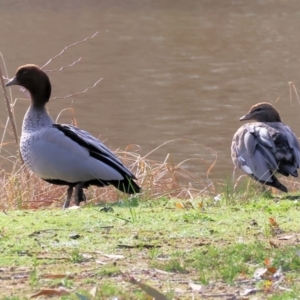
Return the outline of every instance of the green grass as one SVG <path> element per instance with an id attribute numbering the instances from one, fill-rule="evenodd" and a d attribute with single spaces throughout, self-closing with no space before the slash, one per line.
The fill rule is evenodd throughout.
<path id="1" fill-rule="evenodd" d="M 3 213 L 0 219 L 0 269 L 0 281 L 5 281 L 5 286 L 0 287 L 1 299 L 27 299 L 36 292 L 50 288 L 55 289 L 62 287 L 69 291 L 69 295 L 61 296 L 61 299 L 108 299 L 115 296 L 121 299 L 149 299 L 147 292 L 139 285 L 130 283 L 130 275 L 165 295 L 166 299 L 192 299 L 192 295 L 201 297 L 189 287 L 189 281 L 202 286 L 202 295 L 217 294 L 220 287 L 228 293 L 241 292 L 250 286 L 259 290 L 255 295 L 261 299 L 298 299 L 293 297 L 300 294 L 300 248 L 297 235 L 300 230 L 299 214 L 300 204 L 296 201 L 262 198 L 255 195 L 243 203 L 230 202 L 224 199 L 216 203 L 210 198 L 193 200 L 187 208 L 180 209 L 176 207 L 177 200 L 133 201 L 110 205 L 114 209 L 106 212 L 96 205 L 75 210 L 48 209 L 44 210 L 14 210 Z M 283 289 L 278 288 L 276 278 L 261 278 L 253 281 L 254 272 L 258 269 L 266 267 L 266 260 L 285 277 L 280 284 Z M 278 229 L 269 225 L 271 216 L 278 223 Z M 96 296 L 93 298 L 90 291 L 96 287 Z"/>

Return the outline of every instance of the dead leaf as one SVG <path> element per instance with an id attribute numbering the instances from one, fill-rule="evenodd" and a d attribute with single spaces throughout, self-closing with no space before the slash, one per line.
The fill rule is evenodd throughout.
<path id="1" fill-rule="evenodd" d="M 202 286 L 198 284 L 192 283 L 194 282 L 189 282 L 189 285 L 193 291 L 198 292 L 200 292 L 202 288 Z"/>
<path id="2" fill-rule="evenodd" d="M 253 277 L 256 279 L 261 279 L 263 275 L 264 275 L 267 270 L 267 268 L 259 268 L 255 270 L 254 273 Z"/>
<path id="3" fill-rule="evenodd" d="M 71 292 L 62 287 L 61 287 L 57 289 L 44 289 L 37 293 L 31 296 L 30 299 L 33 298 L 35 298 L 39 296 L 58 296 L 69 295 L 70 293 Z"/>
<path id="4" fill-rule="evenodd" d="M 198 203 L 198 207 L 199 209 L 203 209 L 203 201 L 202 201 Z"/>
<path id="5" fill-rule="evenodd" d="M 279 267 L 273 275 L 273 278 L 281 278 L 283 275 L 281 267 Z"/>
<path id="6" fill-rule="evenodd" d="M 129 282 L 138 286 L 148 295 L 152 297 L 156 300 L 168 300 L 168 298 L 157 290 L 152 287 L 141 282 L 136 280 L 133 276 L 129 276 L 127 279 Z"/>
<path id="7" fill-rule="evenodd" d="M 278 286 L 278 289 L 281 290 L 290 292 L 293 290 L 291 289 L 280 286 Z"/>
<path id="8" fill-rule="evenodd" d="M 269 243 L 272 247 L 277 248 L 278 248 L 278 245 L 274 242 L 271 240 L 269 240 Z"/>
<path id="9" fill-rule="evenodd" d="M 193 203 L 192 202 L 188 200 L 189 201 L 186 201 L 184 206 L 186 207 L 184 208 L 194 208 Z"/>
<path id="10" fill-rule="evenodd" d="M 275 228 L 279 228 L 279 224 L 276 222 L 275 218 L 271 217 L 270 216 L 269 221 L 270 225 Z"/>
<path id="11" fill-rule="evenodd" d="M 95 297 L 97 292 L 97 286 L 94 286 L 90 291 L 89 293 L 93 296 L 91 297 Z"/>
<path id="12" fill-rule="evenodd" d="M 174 274 L 176 273 L 169 272 L 162 270 L 158 269 L 154 269 L 154 271 L 160 274 L 167 275 Z"/>
<path id="13" fill-rule="evenodd" d="M 177 295 L 177 293 L 180 294 L 185 294 L 186 292 L 187 291 L 181 288 L 175 288 L 174 291 Z"/>
<path id="14" fill-rule="evenodd" d="M 295 237 L 293 236 L 295 235 L 288 235 L 286 236 L 278 237 L 278 240 L 289 240 Z"/>
<path id="15" fill-rule="evenodd" d="M 277 270 L 276 268 L 272 266 L 268 266 L 267 268 L 258 268 L 254 273 L 254 278 L 256 279 L 260 279 L 262 278 L 267 280 L 271 280 L 276 272 Z M 265 261 L 266 265 L 268 262 L 268 261 L 266 262 L 267 258 Z"/>
<path id="16" fill-rule="evenodd" d="M 46 274 L 42 275 L 42 278 L 47 279 L 59 279 L 68 277 L 70 279 L 74 278 L 72 277 L 74 276 L 70 276 L 65 274 Z"/>
<path id="17" fill-rule="evenodd" d="M 105 265 L 108 263 L 103 261 L 99 260 L 94 261 L 98 264 Z"/>
<path id="18" fill-rule="evenodd" d="M 267 258 L 264 260 L 264 264 L 267 266 L 271 265 L 270 264 L 270 260 L 271 259 Z"/>
<path id="19" fill-rule="evenodd" d="M 263 289 L 249 288 L 247 289 L 245 289 L 242 293 L 241 291 L 240 296 L 248 296 L 255 293 L 263 291 L 261 290 Z"/>
<path id="20" fill-rule="evenodd" d="M 272 275 L 272 276 L 276 273 L 277 269 L 276 268 L 271 266 L 272 267 L 268 267 L 267 270 L 267 274 L 265 275 Z"/>
<path id="21" fill-rule="evenodd" d="M 109 258 L 118 260 L 119 259 L 124 259 L 125 256 L 123 255 L 109 254 L 102 254 L 103 256 Z"/>
<path id="22" fill-rule="evenodd" d="M 182 203 L 178 202 L 177 203 L 176 201 L 175 206 L 180 209 L 185 209 L 185 207 Z"/>

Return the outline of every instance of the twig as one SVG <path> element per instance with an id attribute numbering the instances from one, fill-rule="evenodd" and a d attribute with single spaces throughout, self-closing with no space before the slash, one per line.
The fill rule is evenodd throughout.
<path id="1" fill-rule="evenodd" d="M 75 64 L 81 61 L 82 57 L 79 58 L 79 59 L 68 65 L 63 66 L 58 69 L 44 70 L 46 72 L 57 72 L 61 71 L 66 68 L 74 66 Z"/>
<path id="2" fill-rule="evenodd" d="M 72 94 L 66 95 L 68 96 L 55 97 L 49 100 L 51 100 L 51 101 L 59 99 L 65 99 L 75 96 L 82 94 L 95 87 L 103 78 L 100 78 L 99 80 L 95 82 L 93 86 L 89 87 L 88 87 L 84 90 L 80 92 L 77 92 Z"/>
<path id="3" fill-rule="evenodd" d="M 213 298 L 226 297 L 226 299 L 238 299 L 236 294 L 230 293 L 226 293 L 210 294 L 202 294 L 201 292 L 201 297 L 202 295 L 205 299 L 206 297 L 209 298 Z M 263 290 L 261 289 L 254 290 L 256 291 L 254 292 L 259 292 Z"/>
<path id="4" fill-rule="evenodd" d="M 296 88 L 293 82 L 292 81 L 288 83 L 290 88 L 290 103 L 292 100 L 292 93 L 291 89 L 293 88 L 297 99 L 298 103 L 300 103 L 298 93 Z"/>
<path id="5" fill-rule="evenodd" d="M 57 123 L 59 118 L 63 112 L 69 110 L 71 111 L 72 121 L 72 125 L 77 127 L 77 122 L 75 117 L 74 108 L 72 107 L 68 107 L 70 108 L 66 108 L 60 111 L 58 115 L 55 120 L 56 124 Z"/>
<path id="6" fill-rule="evenodd" d="M 0 150 L 0 155 L 2 151 L 2 147 L 4 143 L 4 140 L 6 132 L 10 118 L 8 117 L 7 116 L 5 127 L 4 125 L 4 130 L 2 136 L 0 144 L 1 145 Z"/>
<path id="7" fill-rule="evenodd" d="M 14 135 L 15 141 L 16 148 L 19 149 L 19 140 L 15 123 L 15 120 L 14 115 L 10 101 L 6 93 L 5 85 L 3 80 L 2 71 L 0 67 L 0 75 L 2 87 L 2 91 L 4 96 L 7 109 L 9 117 L 12 127 Z M 24 164 L 24 162 L 19 150 L 18 149 L 18 153 L 22 164 Z"/>
<path id="8" fill-rule="evenodd" d="M 99 33 L 97 32 L 95 33 L 90 37 L 88 37 L 80 41 L 74 43 L 67 46 L 59 53 L 48 60 L 46 64 L 41 67 L 42 70 L 44 68 L 49 64 L 55 59 L 63 54 L 67 49 L 76 45 L 80 43 L 82 43 L 90 39 L 92 39 Z"/>
<path id="9" fill-rule="evenodd" d="M 4 67 L 5 73 L 8 77 L 8 75 L 7 67 L 6 65 L 3 54 L 2 53 L 1 51 L 0 53 L 1 59 Z M 9 90 L 10 94 L 10 99 L 12 99 L 12 95 L 11 90 Z M 2 73 L 2 78 L 6 79 L 10 79 L 7 77 L 4 77 Z"/>
<path id="10" fill-rule="evenodd" d="M 5 136 L 7 129 L 7 128 L 10 118 L 8 117 L 6 121 L 6 122 L 3 133 L 1 141 L 1 145 L 0 152 L 1 154 L 2 148 L 2 147 Z M 6 77 L 3 76 L 3 74 L 2 74 L 2 78 L 4 79 L 8 79 L 7 75 L 8 73 L 6 65 L 3 54 L 0 51 L 0 54 L 3 65 L 5 71 Z M 12 96 L 11 89 L 9 89 L 10 97 L 9 99 L 12 100 Z M 14 105 L 15 104 L 11 104 L 11 108 L 13 109 Z"/>

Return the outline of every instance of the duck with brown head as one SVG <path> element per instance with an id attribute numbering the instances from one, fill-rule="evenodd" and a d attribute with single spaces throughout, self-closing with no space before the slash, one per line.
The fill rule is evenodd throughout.
<path id="1" fill-rule="evenodd" d="M 64 208 L 68 208 L 74 188 L 75 186 L 75 202 L 77 205 L 86 199 L 82 189 L 94 185 L 101 187 L 108 185 L 112 185 L 124 193 L 131 194 L 137 193 L 141 191 L 140 187 L 135 183 L 136 178 L 110 150 L 97 139 L 87 132 L 71 125 L 57 124 L 53 121 L 46 109 L 45 105 L 49 101 L 51 92 L 51 84 L 49 78 L 45 72 L 35 65 L 23 65 L 17 71 L 15 77 L 8 81 L 5 86 L 19 85 L 25 88 L 29 91 L 31 98 L 31 104 L 25 115 L 22 126 L 22 133 L 20 143 L 20 150 L 25 163 L 34 173 L 44 180 L 51 184 L 68 185 L 67 198 L 64 204 Z"/>
<path id="2" fill-rule="evenodd" d="M 234 165 L 242 170 L 255 180 L 263 184 L 274 187 L 284 192 L 288 191 L 286 187 L 280 183 L 275 174 L 277 172 L 285 176 L 291 175 L 297 178 L 298 174 L 297 170 L 300 165 L 300 147 L 297 138 L 288 126 L 282 123 L 279 112 L 269 103 L 264 102 L 253 105 L 247 114 L 240 118 L 240 121 L 250 120 L 257 121 L 252 123 L 248 123 L 240 127 L 233 137 L 231 148 L 231 154 Z"/>

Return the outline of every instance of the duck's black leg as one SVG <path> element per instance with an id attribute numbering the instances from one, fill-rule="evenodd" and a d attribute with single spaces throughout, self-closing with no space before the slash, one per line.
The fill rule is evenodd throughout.
<path id="1" fill-rule="evenodd" d="M 69 186 L 68 190 L 67 191 L 67 197 L 64 203 L 63 208 L 64 209 L 68 208 L 69 206 L 73 191 L 73 186 Z"/>
<path id="2" fill-rule="evenodd" d="M 86 202 L 86 197 L 84 193 L 83 188 L 82 188 L 78 191 L 78 195 L 79 199 L 78 197 L 79 201 L 79 205 L 80 203 L 81 202 Z"/>
<path id="3" fill-rule="evenodd" d="M 86 201 L 86 197 L 83 191 L 83 189 L 84 183 L 78 183 L 75 187 L 75 203 L 78 207 L 80 204 L 80 202 Z"/>

